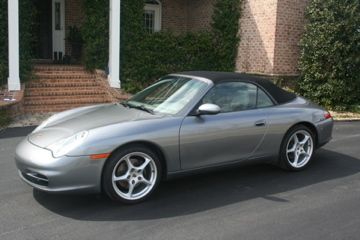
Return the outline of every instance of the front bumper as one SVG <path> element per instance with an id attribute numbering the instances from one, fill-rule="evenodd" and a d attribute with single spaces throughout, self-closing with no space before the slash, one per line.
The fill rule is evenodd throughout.
<path id="1" fill-rule="evenodd" d="M 101 191 L 101 176 L 102 170 L 105 160 L 92 160 L 87 156 L 82 156 L 74 157 L 66 156 L 59 158 L 53 158 L 51 151 L 35 146 L 26 139 L 25 139 L 16 147 L 15 160 L 21 179 L 33 187 L 48 192 L 70 192 L 75 191 L 77 192 L 96 193 Z"/>

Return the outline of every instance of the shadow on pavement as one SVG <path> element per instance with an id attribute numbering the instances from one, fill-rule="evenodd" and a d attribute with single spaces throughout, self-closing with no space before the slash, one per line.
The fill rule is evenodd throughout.
<path id="1" fill-rule="evenodd" d="M 23 137 L 31 133 L 37 126 L 30 126 L 26 127 L 21 127 L 7 128 L 0 131 L 0 139 L 10 138 L 15 137 Z"/>
<path id="2" fill-rule="evenodd" d="M 320 148 L 315 155 L 311 166 L 303 172 L 286 172 L 270 165 L 254 165 L 241 167 L 219 172 L 204 174 L 191 177 L 183 178 L 161 183 L 159 188 L 153 196 L 145 202 L 135 205 L 125 205 L 113 202 L 104 197 L 93 195 L 53 195 L 34 190 L 33 194 L 35 199 L 43 206 L 54 213 L 67 217 L 80 220 L 99 221 L 112 221 L 131 220 L 154 219 L 187 215 L 257 198 L 263 198 L 283 204 L 288 204 L 288 200 L 279 198 L 272 195 L 289 191 L 334 179 L 346 177 L 360 172 L 360 160 L 346 155 Z"/>

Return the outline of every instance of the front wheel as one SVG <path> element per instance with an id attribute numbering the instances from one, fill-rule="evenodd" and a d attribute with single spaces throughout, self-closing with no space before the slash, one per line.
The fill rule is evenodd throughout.
<path id="1" fill-rule="evenodd" d="M 310 164 L 314 150 L 314 135 L 310 129 L 303 125 L 299 125 L 290 130 L 286 135 L 282 144 L 280 154 L 280 166 L 286 170 L 299 171 L 305 168 Z"/>
<path id="2" fill-rule="evenodd" d="M 103 188 L 105 192 L 111 199 L 127 203 L 136 203 L 144 200 L 150 196 L 157 186 L 162 173 L 159 159 L 157 155 L 148 148 L 141 146 L 132 146 L 116 153 L 108 159 L 108 161 L 104 168 L 103 177 Z"/>

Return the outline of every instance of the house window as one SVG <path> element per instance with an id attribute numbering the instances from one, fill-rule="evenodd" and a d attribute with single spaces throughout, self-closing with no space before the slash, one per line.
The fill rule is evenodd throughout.
<path id="1" fill-rule="evenodd" d="M 159 0 L 147 0 L 145 1 L 144 14 L 144 26 L 146 31 L 150 33 L 156 32 L 161 30 L 161 4 Z"/>
<path id="2" fill-rule="evenodd" d="M 145 28 L 147 32 L 152 33 L 156 30 L 154 30 L 155 26 L 155 11 L 149 10 L 145 10 L 144 12 Z"/>

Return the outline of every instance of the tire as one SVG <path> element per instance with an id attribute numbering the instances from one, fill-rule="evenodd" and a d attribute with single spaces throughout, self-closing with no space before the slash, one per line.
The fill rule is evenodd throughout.
<path id="1" fill-rule="evenodd" d="M 132 145 L 116 152 L 108 159 L 104 167 L 102 178 L 102 184 L 103 190 L 110 199 L 128 204 L 132 204 L 141 202 L 148 198 L 152 194 L 159 184 L 162 174 L 162 169 L 160 160 L 158 155 L 154 153 L 151 149 L 141 145 Z"/>
<path id="2" fill-rule="evenodd" d="M 315 148 L 315 137 L 313 132 L 307 127 L 303 125 L 296 125 L 288 131 L 283 140 L 281 145 L 279 157 L 279 166 L 285 170 L 294 171 L 300 171 L 304 169 L 310 165 Z"/>

